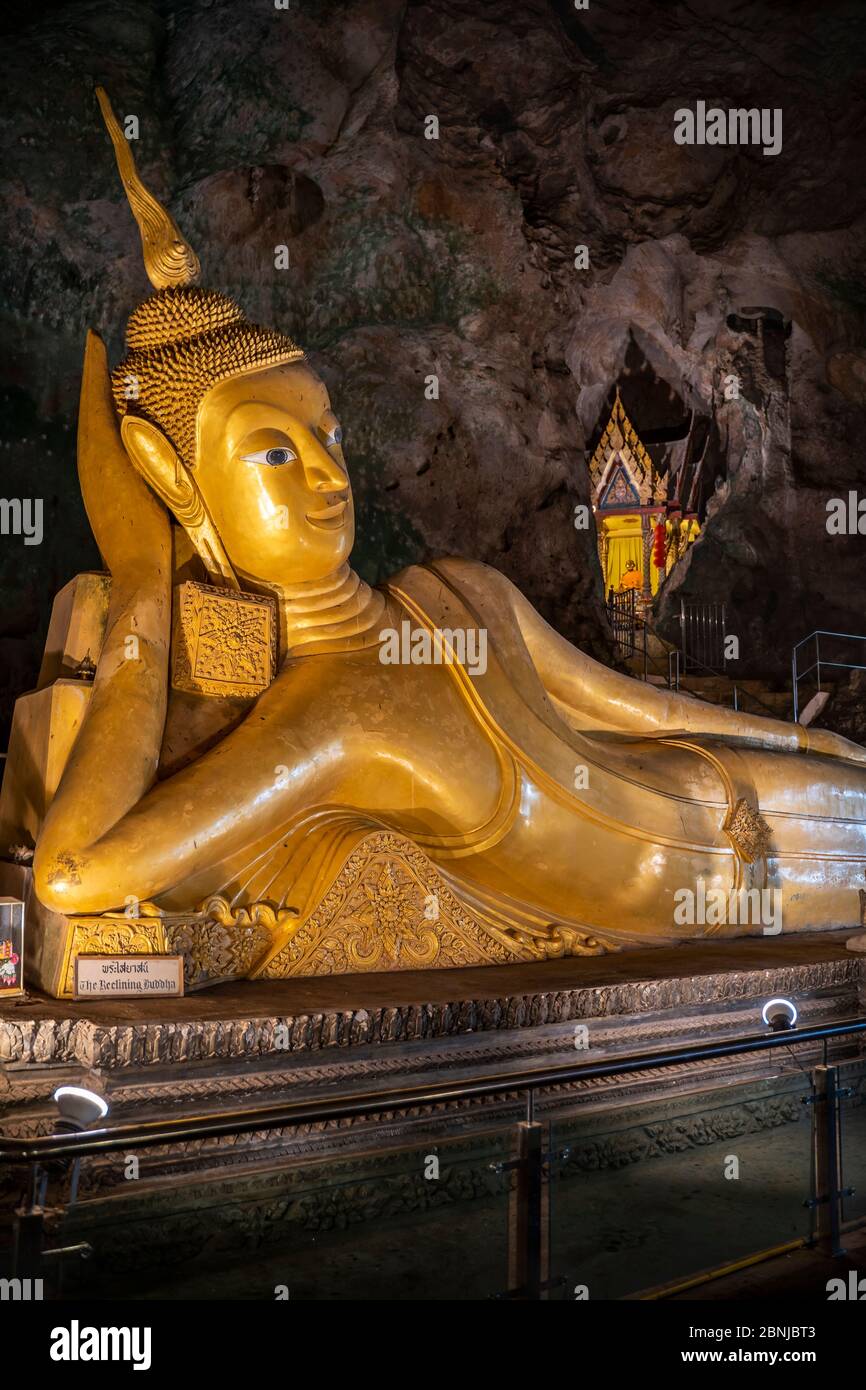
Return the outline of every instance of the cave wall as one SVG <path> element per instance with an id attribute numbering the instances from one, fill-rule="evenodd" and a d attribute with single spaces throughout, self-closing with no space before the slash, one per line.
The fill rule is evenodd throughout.
<path id="1" fill-rule="evenodd" d="M 3 495 L 44 498 L 43 544 L 0 537 L 0 645 L 3 715 L 35 675 L 53 592 L 77 571 L 99 566 L 74 479 L 74 432 L 83 335 L 93 325 L 119 356 L 126 316 L 147 291 L 139 245 L 91 88 L 102 81 L 120 114 L 140 118 L 139 171 L 172 210 L 203 261 L 202 283 L 235 294 L 251 317 L 295 335 L 327 380 L 344 429 L 360 524 L 356 564 L 371 581 L 437 552 L 469 554 L 503 569 L 564 634 L 599 656 L 607 650 L 594 533 L 574 529 L 574 505 L 588 501 L 585 447 L 634 343 L 666 392 L 713 422 L 725 462 L 705 533 L 671 579 L 658 616 L 671 629 L 680 597 L 725 599 L 741 641 L 744 673 L 788 670 L 791 643 L 816 626 L 862 631 L 862 538 L 826 535 L 825 500 L 866 481 L 866 287 L 863 273 L 866 22 L 857 0 L 671 4 L 647 0 L 575 8 L 570 0 L 528 0 L 516 7 L 478 0 L 291 0 L 286 11 L 265 0 L 51 0 L 6 16 L 0 329 L 4 337 Z M 673 140 L 673 111 L 700 99 L 716 105 L 783 108 L 783 152 L 771 158 L 754 148 L 679 146 Z M 739 323 L 750 305 L 775 309 L 789 327 L 780 366 Z M 725 401 L 720 383 L 733 372 L 742 384 L 739 399 Z M 274 246 L 289 246 L 289 270 L 275 269 Z M 589 247 L 589 269 L 575 269 L 576 245 Z M 439 139 L 424 138 L 427 116 L 438 117 Z M 440 397 L 427 400 L 424 382 L 435 373 Z"/>

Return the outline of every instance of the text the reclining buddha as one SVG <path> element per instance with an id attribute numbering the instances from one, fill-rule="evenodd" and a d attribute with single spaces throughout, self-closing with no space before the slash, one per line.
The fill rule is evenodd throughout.
<path id="1" fill-rule="evenodd" d="M 68 920 L 116 919 L 132 900 L 140 917 L 253 931 L 241 974 L 266 975 L 506 961 L 675 941 L 683 937 L 761 931 L 755 923 L 678 924 L 673 905 L 681 888 L 776 889 L 782 892 L 786 932 L 856 923 L 866 848 L 866 751 L 829 733 L 726 710 L 642 683 L 601 666 L 557 635 L 502 574 L 456 557 L 411 567 L 374 590 L 350 568 L 355 522 L 341 428 L 324 385 L 290 337 L 250 324 L 232 299 L 191 285 L 199 263 L 178 229 L 138 180 L 128 147 L 100 94 L 156 291 L 130 316 L 126 357 L 110 374 L 103 342 L 92 333 L 86 347 L 79 428 L 79 466 L 83 497 L 111 582 L 93 686 L 57 790 L 39 828 L 33 869 L 39 903 Z M 382 647 L 407 625 L 426 636 L 434 661 L 382 661 Z M 485 662 L 461 662 L 454 634 L 472 635 Z"/>

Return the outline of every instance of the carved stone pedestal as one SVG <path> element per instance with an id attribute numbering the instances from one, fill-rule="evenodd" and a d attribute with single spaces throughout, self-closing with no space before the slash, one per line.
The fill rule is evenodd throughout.
<path id="1" fill-rule="evenodd" d="M 365 818 L 343 813 L 325 818 L 304 833 L 304 857 L 314 862 L 317 851 L 328 868 L 309 873 L 310 882 L 299 891 L 308 908 L 276 907 L 269 902 L 237 903 L 219 894 L 205 901 L 197 911 L 183 913 L 131 912 L 69 917 L 43 908 L 34 894 L 30 867 L 0 861 L 0 891 L 25 900 L 29 933 L 28 982 L 56 998 L 72 998 L 75 957 L 80 954 L 182 954 L 187 991 L 243 978 L 278 980 L 298 977 L 508 964 L 565 956 L 602 954 L 605 948 L 589 935 L 561 924 L 514 926 L 480 919 L 465 904 L 431 859 L 406 837 L 372 824 Z"/>
<path id="2" fill-rule="evenodd" d="M 564 1064 L 760 1031 L 762 1003 L 779 994 L 793 998 L 803 1027 L 863 1014 L 864 957 L 847 951 L 843 932 L 796 938 L 752 939 L 521 965 L 238 982 L 178 999 L 75 1004 L 33 997 L 0 1008 L 0 1129 L 18 1137 L 52 1131 L 57 1119 L 51 1096 L 58 1083 L 84 1084 L 106 1095 L 110 1124 L 175 1112 L 195 1113 L 426 1081 L 448 1082 L 535 1065 Z M 97 1252 L 88 1269 L 144 1267 L 208 1250 L 213 1240 L 280 1240 L 300 1221 L 305 1231 L 325 1229 L 339 1207 L 341 1222 L 363 1221 L 387 1210 L 422 1211 L 436 1198 L 417 1155 L 435 1151 L 456 1166 L 452 1197 L 464 1201 L 489 1193 L 491 1161 L 508 1156 L 514 1124 L 525 1115 L 525 1098 L 516 1091 L 488 1099 L 139 1152 L 137 1182 L 126 1180 L 124 1155 L 96 1156 L 82 1164 L 79 1202 L 60 1224 L 63 1244 L 87 1239 Z M 556 1143 L 572 1146 L 572 1165 L 605 1164 L 610 1131 L 640 1127 L 646 1143 L 610 1151 L 614 1165 L 713 1141 L 713 1115 L 724 1112 L 723 1132 L 751 1133 L 803 1117 L 798 1097 L 779 1102 L 778 1073 L 808 1088 L 803 1068 L 820 1059 L 820 1048 L 759 1054 L 546 1089 L 536 1097 L 536 1117 L 555 1122 Z M 858 1055 L 858 1042 L 843 1038 L 831 1046 L 831 1058 Z M 20 1195 L 11 1183 L 4 1197 L 10 1207 Z"/>

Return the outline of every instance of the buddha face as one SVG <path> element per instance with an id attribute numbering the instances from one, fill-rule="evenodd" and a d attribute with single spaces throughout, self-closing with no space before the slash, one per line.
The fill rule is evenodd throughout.
<path id="1" fill-rule="evenodd" d="M 256 370 L 219 383 L 208 392 L 198 410 L 195 482 L 234 570 L 241 579 L 283 586 L 322 579 L 348 559 L 354 540 L 354 516 L 351 490 L 341 447 L 342 434 L 323 383 L 304 362 L 296 362 Z"/>

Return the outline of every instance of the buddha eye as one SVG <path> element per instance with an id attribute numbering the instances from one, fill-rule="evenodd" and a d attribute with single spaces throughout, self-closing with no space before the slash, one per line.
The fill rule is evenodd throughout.
<path id="1" fill-rule="evenodd" d="M 278 467 L 296 459 L 297 455 L 289 446 L 280 446 L 242 456 L 242 461 L 274 467 Z"/>
<path id="2" fill-rule="evenodd" d="M 343 439 L 343 433 L 342 428 L 336 424 L 325 434 L 324 442 L 326 447 L 330 448 L 341 444 Z"/>

